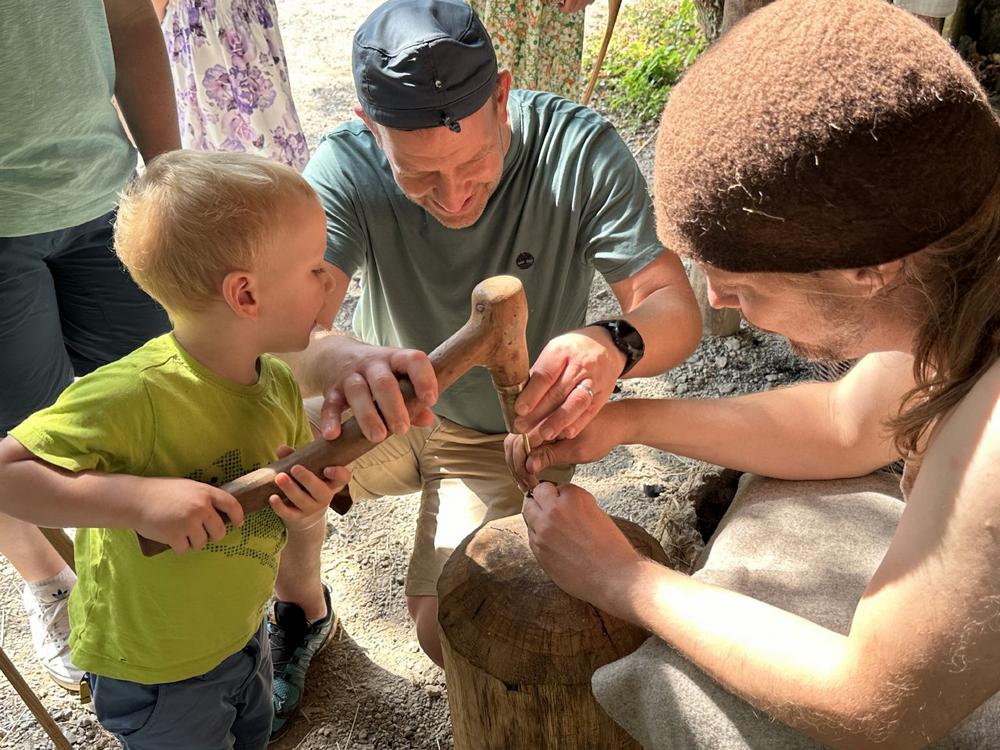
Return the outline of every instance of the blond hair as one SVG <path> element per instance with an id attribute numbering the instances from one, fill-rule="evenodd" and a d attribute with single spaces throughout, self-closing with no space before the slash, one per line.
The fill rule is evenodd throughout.
<path id="1" fill-rule="evenodd" d="M 160 155 L 148 164 L 145 171 L 127 187 L 119 206 L 114 235 L 115 251 L 136 282 L 171 314 L 198 312 L 220 297 L 220 283 L 233 270 L 252 270 L 260 266 L 262 252 L 272 241 L 284 211 L 296 201 L 318 200 L 312 188 L 294 169 L 258 156 L 238 153 L 179 150 Z"/>

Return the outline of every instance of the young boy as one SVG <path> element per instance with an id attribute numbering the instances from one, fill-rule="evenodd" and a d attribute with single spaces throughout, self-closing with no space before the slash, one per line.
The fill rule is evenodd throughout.
<path id="1" fill-rule="evenodd" d="M 276 480 L 289 502 L 272 495 L 271 508 L 245 517 L 237 500 L 216 487 L 266 463 L 311 439 L 297 386 L 285 364 L 264 353 L 303 350 L 316 323 L 328 326 L 324 212 L 310 186 L 292 169 L 261 158 L 238 154 L 175 151 L 155 158 L 121 201 L 115 238 L 117 252 L 135 280 L 169 312 L 174 330 L 72 384 L 54 405 L 30 417 L 0 442 L 0 511 L 42 526 L 77 527 L 76 560 L 79 581 L 70 598 L 71 646 L 73 661 L 88 672 L 98 718 L 130 750 L 181 748 L 265 748 L 272 724 L 271 662 L 261 618 L 273 587 L 279 554 L 287 538 L 323 521 L 331 497 L 350 479 L 346 468 L 327 468 L 322 478 L 299 466 Z M 169 544 L 175 551 L 143 558 L 134 533 Z"/>

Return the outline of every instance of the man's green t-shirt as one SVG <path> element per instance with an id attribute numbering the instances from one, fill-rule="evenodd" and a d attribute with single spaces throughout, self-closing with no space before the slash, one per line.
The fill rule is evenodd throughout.
<path id="1" fill-rule="evenodd" d="M 529 303 L 528 344 L 532 361 L 552 337 L 582 325 L 595 268 L 612 284 L 633 275 L 664 251 L 656 237 L 651 201 L 637 163 L 612 126 L 592 110 L 550 94 L 515 90 L 510 93 L 509 108 L 513 136 L 499 185 L 476 224 L 466 229 L 447 229 L 402 193 L 376 140 L 360 120 L 343 125 L 325 135 L 304 174 L 319 194 L 327 215 L 328 230 L 326 259 L 349 275 L 361 268 L 363 291 L 354 316 L 354 330 L 363 340 L 381 345 L 410 347 L 430 351 L 464 324 L 469 316 L 471 290 L 483 279 L 498 274 L 513 274 L 523 282 Z M 442 394 L 434 410 L 450 420 L 485 433 L 502 433 L 505 427 L 487 371 L 477 368 Z"/>
<path id="2" fill-rule="evenodd" d="M 246 387 L 220 378 L 191 358 L 168 333 L 72 384 L 52 406 L 35 414 L 9 433 L 41 460 L 70 471 L 92 471 L 152 477 L 185 477 L 218 486 L 274 460 L 278 445 L 302 446 L 312 438 L 297 385 L 286 365 L 271 356 L 260 357 L 258 383 Z M 270 508 L 248 515 L 241 529 L 231 528 L 224 539 L 180 556 L 170 551 L 149 558 L 142 556 L 135 534 L 129 529 L 78 529 L 75 547 L 78 582 L 70 597 L 71 651 L 75 666 L 96 674 L 147 684 L 172 682 L 203 674 L 243 647 L 259 627 L 273 587 L 280 552 L 285 542 L 285 525 Z"/>
<path id="3" fill-rule="evenodd" d="M 118 194 L 136 167 L 136 153 L 124 131 L 112 102 L 115 85 L 115 60 L 102 0 L 0 0 L 0 110 L 3 114 L 3 125 L 0 129 L 0 236 L 7 237 L 42 233 L 79 225 L 111 211 L 118 202 Z"/>

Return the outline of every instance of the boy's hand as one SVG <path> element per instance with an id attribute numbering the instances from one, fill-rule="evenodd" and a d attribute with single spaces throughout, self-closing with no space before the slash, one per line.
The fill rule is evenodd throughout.
<path id="1" fill-rule="evenodd" d="M 348 484 L 351 475 L 350 470 L 344 467 L 325 467 L 322 478 L 300 465 L 294 465 L 290 471 L 291 476 L 287 473 L 279 473 L 275 479 L 275 484 L 286 494 L 287 502 L 277 495 L 272 495 L 269 499 L 270 506 L 282 519 L 290 532 L 303 531 L 323 521 L 327 509 L 335 494 Z M 280 446 L 277 451 L 278 458 L 283 458 L 294 452 L 287 446 Z"/>
<path id="2" fill-rule="evenodd" d="M 181 554 L 191 549 L 201 549 L 210 541 L 219 541 L 227 532 L 225 515 L 235 527 L 243 526 L 243 509 L 233 496 L 211 485 L 187 479 L 167 478 L 144 478 L 134 529 L 144 537 L 167 544 L 177 553 Z"/>

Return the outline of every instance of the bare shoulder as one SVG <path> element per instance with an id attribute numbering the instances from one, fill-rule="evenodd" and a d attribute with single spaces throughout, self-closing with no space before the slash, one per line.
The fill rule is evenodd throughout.
<path id="1" fill-rule="evenodd" d="M 945 556 L 968 567 L 968 573 L 973 574 L 983 565 L 995 572 L 1000 564 L 1000 361 L 974 385 L 958 405 L 943 417 L 931 434 L 898 534 L 913 534 L 916 540 L 929 535 L 934 541 L 926 559 Z M 997 583 L 1000 594 L 1000 577 L 990 574 Z"/>
<path id="2" fill-rule="evenodd" d="M 942 489 L 946 485 L 952 489 L 955 497 L 964 499 L 961 508 L 956 505 L 955 511 L 964 509 L 985 511 L 1000 519 L 1000 503 L 990 501 L 1000 497 L 1000 394 L 1000 360 L 985 373 L 956 407 L 942 419 L 940 424 L 931 435 L 918 482 L 926 475 L 926 484 Z"/>

